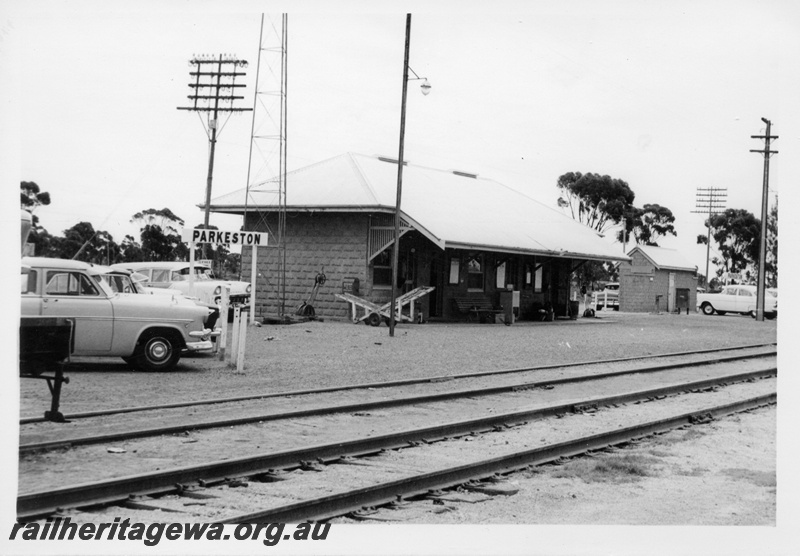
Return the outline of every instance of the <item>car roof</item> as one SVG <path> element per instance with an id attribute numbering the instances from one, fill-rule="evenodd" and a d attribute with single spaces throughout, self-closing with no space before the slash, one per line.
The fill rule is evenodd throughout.
<path id="1" fill-rule="evenodd" d="M 101 274 L 108 270 L 108 267 L 95 265 L 81 261 L 65 259 L 42 257 L 23 257 L 21 263 L 31 268 L 55 268 L 67 270 L 83 270 L 95 274 Z"/>
<path id="2" fill-rule="evenodd" d="M 133 270 L 155 268 L 177 270 L 190 267 L 190 263 L 187 261 L 152 261 L 148 262 L 139 262 L 119 263 L 112 265 L 112 268 L 121 268 Z M 195 267 L 210 268 L 206 265 L 195 262 Z"/>

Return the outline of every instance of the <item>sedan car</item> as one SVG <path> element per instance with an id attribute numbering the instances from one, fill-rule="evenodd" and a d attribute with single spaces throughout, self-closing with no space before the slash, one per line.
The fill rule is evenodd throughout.
<path id="1" fill-rule="evenodd" d="M 190 262 L 177 262 L 135 262 L 114 264 L 111 268 L 122 269 L 136 272 L 147 276 L 146 286 L 156 288 L 168 288 L 175 289 L 188 296 L 195 297 L 204 302 L 219 305 L 224 286 L 230 287 L 230 304 L 249 304 L 251 288 L 250 283 L 239 281 L 220 280 L 215 277 L 211 268 L 198 262 L 194 266 L 194 280 L 190 282 Z"/>
<path id="2" fill-rule="evenodd" d="M 115 292 L 103 276 L 108 267 L 97 267 L 83 262 L 59 259 L 26 257 L 22 259 L 21 302 L 21 319 L 48 317 L 68 318 L 74 323 L 71 356 L 119 356 L 134 367 L 151 371 L 169 370 L 175 367 L 184 352 L 213 349 L 211 337 L 220 333 L 206 326 L 214 310 L 179 296 L 147 295 Z"/>
<path id="3" fill-rule="evenodd" d="M 757 287 L 752 285 L 729 285 L 724 287 L 718 293 L 697 294 L 697 307 L 706 315 L 719 314 L 724 316 L 727 312 L 745 314 L 755 317 L 757 309 Z M 769 293 L 764 296 L 764 316 L 769 319 L 775 318 L 777 314 L 777 295 L 773 296 Z"/>

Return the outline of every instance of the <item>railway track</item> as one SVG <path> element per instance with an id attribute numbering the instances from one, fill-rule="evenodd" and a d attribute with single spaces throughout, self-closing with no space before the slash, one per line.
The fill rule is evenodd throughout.
<path id="1" fill-rule="evenodd" d="M 273 400 L 282 398 L 283 404 L 265 411 L 261 403 L 266 396 L 253 396 L 221 399 L 214 402 L 215 412 L 187 418 L 185 408 L 209 405 L 209 403 L 151 406 L 148 411 L 157 413 L 158 425 L 152 425 L 153 419 L 134 421 L 127 410 L 100 412 L 94 418 L 119 417 L 118 421 L 104 421 L 101 427 L 82 425 L 79 433 L 66 432 L 63 425 L 27 423 L 21 426 L 20 454 L 87 445 L 120 442 L 132 439 L 251 424 L 344 413 L 355 413 L 453 400 L 500 395 L 527 390 L 553 388 L 557 386 L 646 374 L 660 373 L 703 366 L 718 366 L 725 363 L 769 358 L 776 355 L 775 350 L 762 351 L 763 346 L 743 346 L 732 353 L 718 350 L 667 355 L 669 362 L 649 364 L 636 360 L 624 360 L 629 366 L 614 370 L 606 370 L 612 362 L 587 363 L 471 373 L 405 381 L 387 382 L 269 396 Z M 581 369 L 585 372 L 557 376 L 557 371 Z M 461 388 L 453 387 L 458 381 L 474 383 L 471 387 Z M 546 371 L 551 371 L 549 375 L 531 381 Z M 343 396 L 347 392 L 356 392 L 354 397 Z M 259 403 L 247 406 L 241 404 L 254 401 Z M 698 355 L 714 355 L 698 359 Z M 141 407 L 136 413 L 145 413 Z M 87 415 L 82 420 L 91 420 Z"/>
<path id="2" fill-rule="evenodd" d="M 679 357 L 687 357 L 716 354 L 776 347 L 775 342 L 765 344 L 753 344 L 722 348 L 717 348 L 609 359 L 593 361 L 585 361 L 563 364 L 558 364 L 442 375 L 402 380 L 355 384 L 332 387 L 271 393 L 262 393 L 243 396 L 188 401 L 142 406 L 116 408 L 87 412 L 68 413 L 63 416 L 70 421 L 116 415 L 171 409 L 177 409 L 248 401 L 291 396 L 299 396 L 357 390 L 388 388 L 482 377 L 497 377 L 502 375 L 517 374 L 529 372 L 613 364 Z M 43 417 L 28 416 L 20 419 L 20 425 L 24 425 L 49 422 Z"/>
<path id="3" fill-rule="evenodd" d="M 671 377 L 667 383 L 625 390 L 614 384 L 605 395 L 595 385 L 592 396 L 572 396 L 569 401 L 550 400 L 537 406 L 504 411 L 494 402 L 481 416 L 440 422 L 432 426 L 430 415 L 421 417 L 427 426 L 360 434 L 326 443 L 312 442 L 327 435 L 321 430 L 306 446 L 178 467 L 64 487 L 26 491 L 22 487 L 18 502 L 18 518 L 26 520 L 66 511 L 62 508 L 93 508 L 91 513 L 80 513 L 81 518 L 103 516 L 105 504 L 122 504 L 127 512 L 145 512 L 152 521 L 163 512 L 184 513 L 188 520 L 231 522 L 319 520 L 402 499 L 428 495 L 432 489 L 443 489 L 467 482 L 475 489 L 498 491 L 498 486 L 469 482 L 628 441 L 632 439 L 722 415 L 775 403 L 775 367 L 767 365 L 756 371 L 731 370 L 738 365 L 752 366 L 752 358 L 718 363 L 729 369 L 700 379 L 692 374 L 712 363 L 696 361 L 684 369 L 689 375 Z M 491 394 L 499 398 L 515 398 L 506 407 L 525 402 L 530 406 L 532 394 L 538 398 L 569 386 L 567 381 L 560 386 L 535 384 Z M 510 451 L 507 447 L 521 445 L 520 438 L 543 435 L 539 446 Z M 574 423 L 589 415 L 596 426 L 584 434 L 574 434 Z M 473 413 L 475 392 L 447 403 L 465 405 L 462 412 Z M 484 441 L 495 446 L 494 456 L 475 458 L 475 454 L 494 453 L 486 448 L 472 449 Z M 632 376 L 627 373 L 613 377 L 593 377 L 586 380 L 607 381 Z M 435 454 L 455 446 L 454 455 Z M 655 371 L 643 375 L 640 369 L 637 378 L 656 376 Z M 347 485 L 332 493 L 331 485 Z M 411 410 L 402 406 L 399 416 Z M 474 444 L 457 440 L 474 439 Z"/>

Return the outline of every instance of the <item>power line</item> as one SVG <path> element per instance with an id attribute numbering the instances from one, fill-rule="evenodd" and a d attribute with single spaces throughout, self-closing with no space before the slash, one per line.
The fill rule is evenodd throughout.
<path id="1" fill-rule="evenodd" d="M 219 54 L 216 58 L 208 55 L 194 56 L 188 64 L 195 69 L 189 73 L 194 79 L 188 85 L 194 92 L 187 97 L 192 101 L 192 106 L 176 108 L 180 110 L 204 112 L 208 115 L 207 132 L 210 128 L 209 145 L 209 157 L 204 214 L 204 227 L 208 229 L 215 148 L 219 126 L 219 113 L 248 112 L 252 108 L 235 108 L 232 103 L 245 97 L 233 94 L 238 89 L 247 85 L 235 82 L 237 77 L 244 77 L 246 73 L 236 69 L 247 67 L 248 62 L 226 54 Z M 220 104 L 230 102 L 230 106 Z M 222 94 L 230 90 L 230 94 Z M 206 244 L 203 248 L 205 253 Z"/>
<path id="2" fill-rule="evenodd" d="M 698 188 L 696 192 L 696 210 L 692 213 L 699 213 L 708 214 L 707 225 L 708 230 L 707 243 L 706 269 L 705 273 L 706 287 L 710 283 L 709 276 L 710 243 L 711 235 L 711 219 L 714 214 L 725 210 L 725 206 L 727 199 L 727 188 L 720 188 L 711 187 L 707 188 Z"/>
<path id="3" fill-rule="evenodd" d="M 771 121 L 762 117 L 762 121 L 766 124 L 766 135 L 754 135 L 750 138 L 762 139 L 766 142 L 763 150 L 751 149 L 750 152 L 762 153 L 764 160 L 761 221 L 761 234 L 760 241 L 757 298 L 757 312 L 756 321 L 764 321 L 765 283 L 766 275 L 765 271 L 766 261 L 766 246 L 767 224 L 769 181 L 769 160 L 772 154 L 776 154 L 779 152 L 770 150 L 770 141 L 779 137 L 771 135 Z"/>

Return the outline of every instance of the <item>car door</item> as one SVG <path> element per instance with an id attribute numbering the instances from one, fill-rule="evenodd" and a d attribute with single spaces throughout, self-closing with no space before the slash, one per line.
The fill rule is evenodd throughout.
<path id="1" fill-rule="evenodd" d="M 74 355 L 89 354 L 95 355 L 110 351 L 114 332 L 113 309 L 111 301 L 90 277 L 82 272 L 74 270 L 50 269 L 45 271 L 43 291 L 41 301 L 41 316 L 68 317 L 74 320 Z"/>
<path id="2" fill-rule="evenodd" d="M 750 289 L 738 288 L 737 303 L 737 311 L 744 313 L 748 313 L 756 310 L 756 297 Z"/>
<path id="3" fill-rule="evenodd" d="M 42 308 L 41 298 L 37 293 L 37 287 L 39 272 L 37 269 L 27 269 L 27 272 L 22 272 L 20 277 L 21 279 L 21 316 L 26 317 L 40 316 Z"/>

